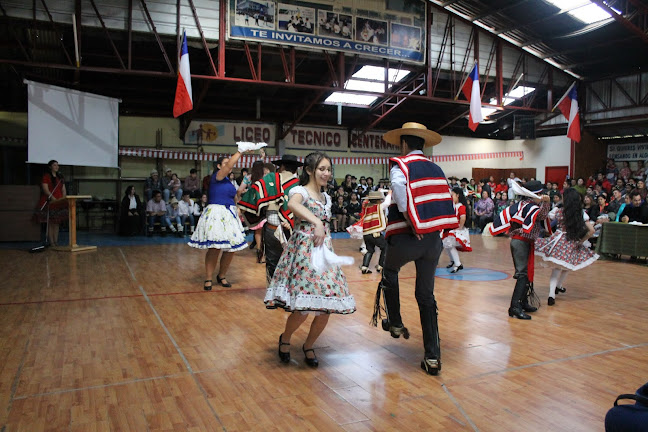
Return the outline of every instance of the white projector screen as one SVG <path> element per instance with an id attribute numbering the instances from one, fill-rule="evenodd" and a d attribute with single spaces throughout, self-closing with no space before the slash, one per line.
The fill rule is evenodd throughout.
<path id="1" fill-rule="evenodd" d="M 25 80 L 28 87 L 28 163 L 46 163 L 53 159 L 63 165 L 109 167 L 118 167 L 118 99 Z"/>

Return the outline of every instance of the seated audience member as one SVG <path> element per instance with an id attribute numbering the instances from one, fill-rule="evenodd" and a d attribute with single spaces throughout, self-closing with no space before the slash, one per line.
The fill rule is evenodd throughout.
<path id="1" fill-rule="evenodd" d="M 367 191 L 369 192 L 378 190 L 376 189 L 378 188 L 374 185 L 374 181 L 372 177 L 367 177 L 366 181 L 367 183 Z"/>
<path id="2" fill-rule="evenodd" d="M 610 193 L 612 186 L 612 185 L 604 175 L 603 173 L 598 173 L 597 175 L 597 179 L 596 184 L 600 184 L 602 188 L 606 193 Z"/>
<path id="3" fill-rule="evenodd" d="M 239 185 L 236 180 L 235 175 L 233 172 L 230 172 L 229 176 L 228 174 L 228 179 L 229 179 L 231 184 L 238 190 L 239 186 Z"/>
<path id="4" fill-rule="evenodd" d="M 633 190 L 640 194 L 642 201 L 646 201 L 647 192 L 648 192 L 645 186 L 645 184 L 644 180 L 637 180 L 636 183 L 636 188 Z"/>
<path id="5" fill-rule="evenodd" d="M 166 175 L 162 179 L 164 189 L 163 192 L 164 201 L 168 202 L 172 194 L 178 200 L 181 196 L 182 192 L 181 183 L 176 174 L 174 174 L 170 168 L 166 170 Z"/>
<path id="6" fill-rule="evenodd" d="M 586 188 L 584 180 L 581 176 L 576 181 L 576 185 L 573 185 L 573 180 L 572 183 L 572 187 L 577 190 L 580 194 L 584 196 L 586 193 Z"/>
<path id="7" fill-rule="evenodd" d="M 494 204 L 495 202 L 495 210 L 496 214 L 498 214 L 502 211 L 508 206 L 507 193 L 505 192 L 496 192 L 495 197 Z"/>
<path id="8" fill-rule="evenodd" d="M 189 176 L 185 177 L 183 191 L 188 193 L 189 191 L 190 197 L 196 198 L 200 198 L 201 194 L 200 181 L 197 176 L 197 171 L 195 168 L 191 168 Z"/>
<path id="9" fill-rule="evenodd" d="M 495 190 L 497 186 L 494 176 L 490 175 L 489 178 L 488 184 L 490 187 L 493 194 L 497 191 L 495 191 Z M 495 195 L 491 195 L 493 196 Z"/>
<path id="10" fill-rule="evenodd" d="M 635 180 L 645 180 L 645 173 L 644 162 L 640 160 L 639 162 L 638 160 L 638 165 L 637 170 L 634 171 L 633 174 L 632 178 Z"/>
<path id="11" fill-rule="evenodd" d="M 360 197 L 364 196 L 367 192 L 368 188 L 368 185 L 365 176 L 361 176 L 360 179 L 360 183 L 357 188 L 356 191 L 358 191 Z"/>
<path id="12" fill-rule="evenodd" d="M 482 198 L 478 201 L 475 204 L 473 212 L 473 220 L 479 227 L 480 231 L 483 231 L 484 228 L 488 223 L 493 221 L 494 203 L 490 197 L 489 193 L 485 189 L 482 192 Z"/>
<path id="13" fill-rule="evenodd" d="M 167 205 L 167 212 L 165 218 L 166 224 L 170 229 L 175 234 L 179 237 L 183 235 L 183 228 L 179 214 L 179 201 L 173 196 Z"/>
<path id="14" fill-rule="evenodd" d="M 590 194 L 586 194 L 583 198 L 583 209 L 588 215 L 590 221 L 595 222 L 599 214 L 598 207 L 595 203 L 594 197 Z"/>
<path id="15" fill-rule="evenodd" d="M 559 192 L 558 194 L 554 194 L 551 201 L 551 208 L 553 209 L 558 207 L 562 207 L 562 196 Z"/>
<path id="16" fill-rule="evenodd" d="M 193 213 L 195 214 L 199 217 L 201 216 L 208 205 L 208 198 L 207 193 L 202 193 L 201 197 L 200 198 L 196 203 L 196 207 L 195 209 L 197 213 Z"/>
<path id="17" fill-rule="evenodd" d="M 162 182 L 158 174 L 157 170 L 152 170 L 150 173 L 150 177 L 146 179 L 145 186 L 145 195 L 147 202 L 151 199 L 153 195 L 153 191 L 158 190 L 162 190 L 163 188 Z"/>
<path id="18" fill-rule="evenodd" d="M 607 162 L 605 176 L 610 183 L 614 183 L 619 174 L 619 170 L 616 165 L 613 158 L 609 158 Z"/>
<path id="19" fill-rule="evenodd" d="M 627 182 L 625 186 L 625 190 L 623 196 L 628 195 L 634 190 L 634 186 L 630 181 L 628 182 Z"/>
<path id="20" fill-rule="evenodd" d="M 244 178 L 248 176 L 249 175 L 249 171 L 248 168 L 242 168 L 240 174 L 236 179 L 237 182 L 240 186 L 243 182 Z M 208 188 L 203 188 L 204 191 L 208 190 Z M 204 185 L 204 180 L 203 183 Z"/>
<path id="21" fill-rule="evenodd" d="M 135 192 L 135 187 L 131 185 L 126 188 L 124 199 L 123 197 L 120 208 L 120 235 L 129 236 L 133 236 L 139 234 L 142 228 L 142 203 L 139 197 Z"/>
<path id="22" fill-rule="evenodd" d="M 624 179 L 618 178 L 615 184 L 615 187 L 621 190 L 623 190 L 625 186 L 625 182 Z"/>
<path id="23" fill-rule="evenodd" d="M 489 184 L 488 183 L 488 179 L 486 178 L 482 178 L 479 183 L 481 187 L 481 191 L 480 196 L 484 197 L 483 196 L 483 192 L 487 192 L 489 198 L 493 197 L 493 192 Z"/>
<path id="24" fill-rule="evenodd" d="M 166 215 L 167 209 L 165 201 L 162 200 L 162 193 L 158 190 L 154 190 L 152 199 L 147 202 L 146 212 L 148 219 L 148 229 L 147 234 L 150 238 L 153 234 L 154 225 L 157 221 L 161 227 L 161 235 L 166 237 Z"/>
<path id="25" fill-rule="evenodd" d="M 615 187 L 612 192 L 612 197 L 608 205 L 607 210 L 611 220 L 615 220 L 621 206 L 624 202 L 624 200 L 620 189 Z"/>
<path id="26" fill-rule="evenodd" d="M 621 222 L 621 215 L 626 207 L 627 207 L 631 206 L 632 200 L 630 194 L 630 193 L 627 194 L 623 196 L 624 201 L 620 206 L 615 219 L 616 222 Z"/>
<path id="27" fill-rule="evenodd" d="M 199 210 L 197 205 L 191 200 L 189 191 L 184 191 L 182 198 L 178 205 L 178 213 L 181 221 L 180 226 L 183 227 L 188 220 L 190 223 L 190 233 L 193 234 L 195 227 L 195 216 L 199 216 L 201 214 Z"/>
<path id="28" fill-rule="evenodd" d="M 617 178 L 617 187 L 620 179 L 623 182 L 628 181 L 626 180 L 632 176 L 632 172 L 630 168 L 629 163 L 628 161 L 623 161 L 622 164 L 623 165 L 620 171 L 619 170 L 619 175 Z"/>
<path id="29" fill-rule="evenodd" d="M 339 186 L 332 198 L 333 203 L 335 203 L 340 196 L 343 197 L 343 201 L 346 202 L 348 201 L 348 195 L 344 189 L 344 187 L 343 186 Z"/>
<path id="30" fill-rule="evenodd" d="M 454 189 L 454 187 L 458 187 L 458 185 L 457 183 L 459 179 L 455 176 L 450 176 L 449 178 L 448 176 L 449 185 L 450 189 Z"/>
<path id="31" fill-rule="evenodd" d="M 508 188 L 506 180 L 506 179 L 501 178 L 499 183 L 495 188 L 495 195 L 498 192 L 504 193 L 508 195 Z"/>
<path id="32" fill-rule="evenodd" d="M 620 221 L 624 223 L 633 222 L 639 222 L 644 224 L 648 223 L 648 207 L 641 199 L 640 193 L 635 192 L 630 193 L 631 205 L 626 205 L 621 214 Z"/>
<path id="33" fill-rule="evenodd" d="M 355 190 L 355 188 L 353 184 L 352 175 L 350 174 L 346 174 L 344 181 L 342 184 L 345 193 L 349 194 Z"/>
<path id="34" fill-rule="evenodd" d="M 346 226 L 346 222 L 347 214 L 346 205 L 343 195 L 338 195 L 336 199 L 331 208 L 332 219 L 333 225 L 333 232 L 340 232 L 345 230 Z"/>
<path id="35" fill-rule="evenodd" d="M 360 215 L 362 212 L 362 205 L 358 198 L 358 193 L 352 193 L 349 202 L 346 207 L 348 220 L 348 224 L 351 225 L 355 223 L 360 219 Z"/>
<path id="36" fill-rule="evenodd" d="M 550 202 L 554 203 L 553 202 L 553 197 L 556 195 L 560 195 L 560 191 L 558 189 L 558 183 L 552 183 L 550 189 L 548 184 L 547 187 L 550 198 Z"/>

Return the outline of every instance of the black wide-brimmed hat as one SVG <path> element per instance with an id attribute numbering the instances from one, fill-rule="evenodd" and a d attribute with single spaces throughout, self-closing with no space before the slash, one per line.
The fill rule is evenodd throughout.
<path id="1" fill-rule="evenodd" d="M 545 190 L 544 186 L 541 182 L 537 180 L 532 180 L 534 181 L 529 181 L 524 184 L 524 188 L 536 194 L 541 193 Z"/>
<path id="2" fill-rule="evenodd" d="M 272 163 L 278 166 L 283 165 L 281 164 L 288 165 L 296 166 L 298 167 L 303 166 L 303 163 L 298 160 L 297 156 L 289 154 L 284 154 L 281 159 L 273 160 Z"/>

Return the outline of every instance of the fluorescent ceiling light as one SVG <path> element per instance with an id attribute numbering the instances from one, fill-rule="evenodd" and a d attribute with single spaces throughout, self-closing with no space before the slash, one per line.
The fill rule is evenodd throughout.
<path id="1" fill-rule="evenodd" d="M 612 18 L 611 14 L 606 10 L 588 0 L 544 0 L 557 7 L 562 11 L 567 11 L 567 13 L 585 24 L 590 24 Z M 613 10 L 620 14 L 622 13 L 616 9 Z"/>
<path id="2" fill-rule="evenodd" d="M 347 90 L 354 90 L 368 92 L 383 93 L 385 90 L 385 68 L 374 66 L 364 66 L 359 70 L 353 74 L 351 78 L 345 82 L 344 88 Z M 332 104 L 336 104 L 340 103 L 353 106 L 369 106 L 379 98 L 377 96 L 352 94 L 341 92 L 335 92 L 325 99 L 325 103 Z M 388 82 L 387 87 L 391 88 L 393 83 L 397 83 L 403 80 L 410 72 L 409 70 L 390 68 L 388 71 Z"/>
<path id="3" fill-rule="evenodd" d="M 339 92 L 334 92 L 324 101 L 327 103 L 334 104 L 341 103 L 346 105 L 363 106 L 369 106 L 378 99 L 378 97 L 366 95 L 361 95 Z"/>

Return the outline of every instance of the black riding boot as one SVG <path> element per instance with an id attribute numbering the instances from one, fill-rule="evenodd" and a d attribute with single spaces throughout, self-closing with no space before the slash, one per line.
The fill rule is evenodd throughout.
<path id="1" fill-rule="evenodd" d="M 527 289 L 527 277 L 521 277 L 517 279 L 515 287 L 513 293 L 510 307 L 508 313 L 510 317 L 515 317 L 519 319 L 530 320 L 532 317 L 525 313 L 523 309 L 523 305 L 522 301 L 523 297 L 526 297 Z"/>
<path id="2" fill-rule="evenodd" d="M 373 254 L 374 253 L 368 252 L 364 254 L 361 270 L 363 274 L 373 273 L 372 272 L 369 268 L 370 263 L 373 255 Z"/>
<path id="3" fill-rule="evenodd" d="M 536 294 L 533 287 L 533 282 L 527 283 L 526 291 L 522 298 L 522 309 L 526 312 L 533 312 L 537 311 L 538 307 L 534 305 L 539 305 L 539 299 Z"/>
<path id="4" fill-rule="evenodd" d="M 441 369 L 441 353 L 436 303 L 431 307 L 423 306 L 419 306 L 425 353 L 425 357 L 421 363 L 421 368 L 431 375 L 438 375 Z"/>

